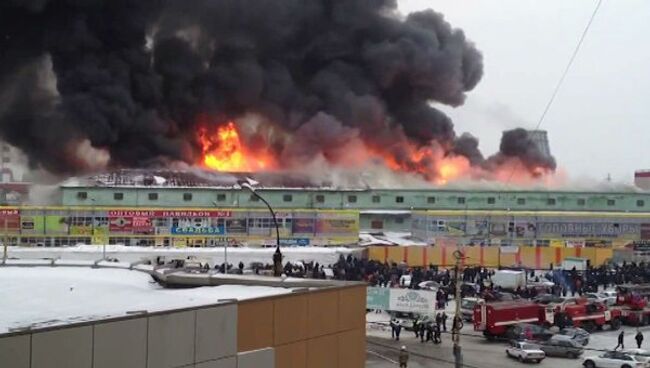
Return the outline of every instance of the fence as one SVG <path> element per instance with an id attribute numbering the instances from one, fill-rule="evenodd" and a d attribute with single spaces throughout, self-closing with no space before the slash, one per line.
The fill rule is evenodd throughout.
<path id="1" fill-rule="evenodd" d="M 368 259 L 382 262 L 395 263 L 403 262 L 413 267 L 433 265 L 443 267 L 449 267 L 455 264 L 453 253 L 456 249 L 460 249 L 466 257 L 462 260 L 462 265 L 488 267 L 492 268 L 501 267 L 525 267 L 535 269 L 548 269 L 551 265 L 559 265 L 566 257 L 581 257 L 589 260 L 591 265 L 598 266 L 612 258 L 613 252 L 612 248 L 568 248 L 515 246 L 509 247 L 480 247 L 420 246 L 373 246 L 368 249 Z"/>

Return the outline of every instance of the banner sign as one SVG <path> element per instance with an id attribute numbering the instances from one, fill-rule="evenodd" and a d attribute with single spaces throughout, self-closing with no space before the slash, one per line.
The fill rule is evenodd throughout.
<path id="1" fill-rule="evenodd" d="M 358 221 L 354 219 L 319 219 L 317 223 L 316 229 L 318 233 L 324 233 L 328 234 L 337 233 L 347 233 L 358 232 Z"/>
<path id="2" fill-rule="evenodd" d="M 171 227 L 171 233 L 175 235 L 225 235 L 225 230 L 223 226 L 211 226 L 205 227 L 188 226 L 184 227 Z"/>
<path id="3" fill-rule="evenodd" d="M 164 211 L 156 210 L 147 211 L 135 210 L 112 210 L 108 211 L 108 217 L 135 217 L 164 218 L 168 217 L 185 218 L 191 218 L 214 217 L 220 218 L 225 217 L 231 217 L 232 213 L 231 211 L 215 210 L 200 210 L 196 211 L 188 210 L 162 210 Z"/>
<path id="4" fill-rule="evenodd" d="M 436 293 L 432 291 L 407 289 L 391 288 L 367 287 L 366 306 L 367 309 L 375 309 L 401 312 L 427 314 L 431 314 L 435 312 L 435 301 Z"/>
<path id="5" fill-rule="evenodd" d="M 280 245 L 283 246 L 308 246 L 310 243 L 310 239 L 306 238 L 296 238 L 282 239 L 281 237 L 280 241 Z"/>
<path id="6" fill-rule="evenodd" d="M 391 289 L 388 310 L 394 311 L 428 314 L 435 312 L 435 292 L 431 291 L 404 289 Z"/>
<path id="7" fill-rule="evenodd" d="M 366 304 L 367 304 L 366 308 L 369 309 L 388 310 L 389 308 L 390 288 L 371 287 L 367 287 L 367 293 Z"/>
<path id="8" fill-rule="evenodd" d="M 292 221 L 292 232 L 295 233 L 314 233 L 315 229 L 315 220 L 313 219 L 299 218 L 294 218 Z"/>
<path id="9" fill-rule="evenodd" d="M 609 237 L 615 237 L 628 235 L 634 235 L 638 236 L 640 233 L 640 224 L 630 223 L 598 223 L 576 222 L 543 222 L 539 224 L 539 232 L 543 235 L 558 235 L 561 237 L 590 237 L 594 238 Z"/>

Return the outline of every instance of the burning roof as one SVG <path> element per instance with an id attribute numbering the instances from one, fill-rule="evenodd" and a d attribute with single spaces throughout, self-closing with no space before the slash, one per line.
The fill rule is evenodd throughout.
<path id="1" fill-rule="evenodd" d="M 381 166 L 400 174 L 408 173 L 435 184 L 459 179 L 516 180 L 536 179 L 554 171 L 555 159 L 540 152 L 522 128 L 505 133 L 498 153 L 487 158 L 478 150 L 478 140 L 470 134 L 457 135 L 450 119 L 433 104 L 461 106 L 483 75 L 483 56 L 461 30 L 453 28 L 442 15 L 431 10 L 399 15 L 395 0 L 280 0 L 187 0 L 105 0 L 87 1 L 21 0 L 0 3 L 0 95 L 5 103 L 0 110 L 0 136 L 26 153 L 34 166 L 62 174 L 121 168 L 162 167 L 178 161 L 222 171 L 303 171 L 307 166 L 320 171 L 335 167 L 359 172 Z"/>

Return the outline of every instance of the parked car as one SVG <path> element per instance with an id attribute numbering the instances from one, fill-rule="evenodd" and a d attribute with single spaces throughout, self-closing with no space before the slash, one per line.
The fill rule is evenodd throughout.
<path id="1" fill-rule="evenodd" d="M 523 340 L 540 341 L 547 341 L 554 335 L 553 332 L 548 329 L 538 325 L 525 323 L 521 323 L 511 327 L 506 333 L 506 337 L 510 340 L 525 341 Z"/>
<path id="2" fill-rule="evenodd" d="M 612 351 L 596 356 L 589 356 L 584 358 L 583 365 L 586 368 L 642 368 L 647 366 L 645 360 L 634 355 L 618 351 Z"/>
<path id="3" fill-rule="evenodd" d="M 418 284 L 418 287 L 423 290 L 437 291 L 440 287 L 440 283 L 439 283 L 435 281 L 423 281 Z"/>
<path id="4" fill-rule="evenodd" d="M 611 306 L 616 304 L 617 300 L 616 292 L 615 291 L 613 297 L 611 290 L 610 292 L 594 293 L 585 293 L 584 295 L 589 301 L 593 301 L 601 303 L 608 306 Z"/>
<path id="5" fill-rule="evenodd" d="M 589 343 L 590 334 L 585 330 L 581 328 L 568 327 L 560 330 L 558 334 L 570 337 L 571 339 L 579 343 L 580 345 L 585 346 Z"/>
<path id="6" fill-rule="evenodd" d="M 482 299 L 478 298 L 469 297 L 467 298 L 463 298 L 461 302 L 461 308 L 460 306 L 462 316 L 465 321 L 467 321 L 471 322 L 473 318 L 474 310 L 474 306 L 479 303 Z"/>
<path id="7" fill-rule="evenodd" d="M 650 366 L 650 351 L 643 349 L 627 349 L 622 351 L 624 353 L 628 354 L 633 355 L 638 359 L 644 361 L 646 364 L 646 366 Z"/>
<path id="8" fill-rule="evenodd" d="M 569 337 L 564 335 L 554 335 L 547 341 L 540 346 L 541 350 L 545 352 L 546 356 L 550 356 L 565 357 L 575 359 L 582 355 L 584 351 L 580 344 Z"/>
<path id="9" fill-rule="evenodd" d="M 506 348 L 506 354 L 508 357 L 515 358 L 522 362 L 531 362 L 538 363 L 546 357 L 546 354 L 541 350 L 539 346 L 532 344 L 528 342 L 516 341 L 512 341 L 509 347 Z"/>
<path id="10" fill-rule="evenodd" d="M 552 294 L 541 294 L 537 296 L 532 300 L 536 303 L 546 305 L 553 303 L 553 304 L 557 303 L 561 303 L 564 299 L 563 297 L 554 295 Z"/>

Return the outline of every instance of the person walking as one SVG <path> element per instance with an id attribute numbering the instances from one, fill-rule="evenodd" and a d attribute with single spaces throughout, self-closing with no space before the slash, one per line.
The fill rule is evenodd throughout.
<path id="1" fill-rule="evenodd" d="M 397 319 L 391 319 L 390 323 L 391 331 L 391 338 L 394 339 L 395 339 L 396 325 L 397 325 L 396 320 Z"/>
<path id="2" fill-rule="evenodd" d="M 395 340 L 398 341 L 400 340 L 400 335 L 402 327 L 400 323 L 398 322 L 396 323 L 395 332 Z"/>
<path id="3" fill-rule="evenodd" d="M 437 323 L 434 327 L 434 334 L 433 343 L 436 344 L 440 344 L 441 342 L 441 334 L 440 325 L 438 324 Z"/>
<path id="4" fill-rule="evenodd" d="M 447 332 L 447 328 L 446 324 L 448 317 L 444 311 L 443 312 L 441 317 L 442 321 L 442 324 L 443 332 Z"/>
<path id="5" fill-rule="evenodd" d="M 416 340 L 419 336 L 419 322 L 416 318 L 413 322 L 412 327 L 415 334 L 415 335 Z"/>
<path id="6" fill-rule="evenodd" d="M 621 331 L 618 336 L 618 341 L 617 346 L 613 349 L 616 350 L 617 350 L 620 346 L 622 350 L 625 349 L 624 346 L 624 331 Z"/>
<path id="7" fill-rule="evenodd" d="M 421 342 L 423 343 L 425 342 L 425 338 L 426 324 L 424 321 L 421 321 L 419 325 L 419 330 Z"/>
<path id="8" fill-rule="evenodd" d="M 637 334 L 635 335 L 635 339 L 637 344 L 637 348 L 640 349 L 641 349 L 641 346 L 644 339 L 644 337 L 642 333 L 638 328 L 637 330 Z"/>
<path id="9" fill-rule="evenodd" d="M 409 354 L 407 350 L 406 351 L 406 346 L 402 346 L 400 352 L 398 362 L 399 360 L 399 367 L 402 368 L 407 368 L 407 366 L 409 358 Z"/>

